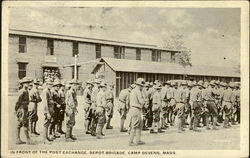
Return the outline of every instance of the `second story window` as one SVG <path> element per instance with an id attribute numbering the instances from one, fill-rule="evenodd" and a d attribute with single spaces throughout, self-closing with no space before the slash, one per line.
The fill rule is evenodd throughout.
<path id="1" fill-rule="evenodd" d="M 26 71 L 27 63 L 18 63 L 18 78 L 21 79 L 25 77 L 26 77 Z"/>
<path id="2" fill-rule="evenodd" d="M 171 62 L 174 63 L 175 63 L 175 53 L 173 52 L 171 52 Z"/>
<path id="3" fill-rule="evenodd" d="M 19 39 L 19 53 L 25 53 L 26 51 L 26 37 L 22 36 L 20 36 Z"/>
<path id="4" fill-rule="evenodd" d="M 72 49 L 73 47 L 72 52 L 73 52 L 72 54 L 73 58 L 76 54 L 77 56 L 79 52 L 78 46 L 78 42 L 73 42 L 73 46 Z"/>
<path id="5" fill-rule="evenodd" d="M 96 54 L 96 58 L 101 58 L 101 45 L 100 44 L 96 44 L 95 47 Z"/>
<path id="6" fill-rule="evenodd" d="M 120 59 L 124 59 L 125 57 L 125 48 L 124 47 L 116 46 L 114 48 L 114 58 Z"/>
<path id="7" fill-rule="evenodd" d="M 136 49 L 136 60 L 141 60 L 141 49 Z"/>
<path id="8" fill-rule="evenodd" d="M 161 52 L 157 50 L 152 50 L 152 61 L 160 62 L 161 60 Z"/>
<path id="9" fill-rule="evenodd" d="M 52 39 L 48 39 L 47 42 L 47 55 L 54 55 L 54 41 Z"/>

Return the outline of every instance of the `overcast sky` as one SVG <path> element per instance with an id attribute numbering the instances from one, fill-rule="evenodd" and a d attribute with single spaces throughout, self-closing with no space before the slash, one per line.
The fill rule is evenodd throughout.
<path id="1" fill-rule="evenodd" d="M 162 46 L 164 39 L 168 39 L 170 35 L 183 34 L 184 36 L 185 46 L 192 50 L 192 63 L 195 65 L 207 65 L 231 67 L 240 64 L 240 9 L 212 9 L 204 8 L 200 9 L 194 8 L 146 8 L 10 8 L 10 28 L 28 30 L 56 33 L 68 35 L 73 35 L 86 37 L 99 38 L 131 42 L 153 44 Z"/>

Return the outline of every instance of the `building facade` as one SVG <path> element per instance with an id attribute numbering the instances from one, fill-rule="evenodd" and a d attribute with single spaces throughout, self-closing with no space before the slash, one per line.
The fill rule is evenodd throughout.
<path id="1" fill-rule="evenodd" d="M 94 76 L 92 72 L 97 65 L 98 59 L 105 57 L 112 58 L 138 61 L 139 60 L 151 62 L 174 63 L 175 61 L 175 54 L 180 52 L 173 50 L 169 50 L 152 45 L 125 42 L 121 42 L 108 40 L 88 38 L 47 33 L 36 32 L 24 30 L 18 30 L 10 29 L 9 33 L 8 64 L 9 90 L 13 92 L 17 91 L 18 80 L 26 76 L 40 79 L 44 81 L 44 77 L 45 71 L 53 72 L 58 72 L 61 79 L 68 80 L 74 78 L 74 64 L 75 60 L 74 55 L 78 54 L 77 61 L 78 65 L 77 70 L 77 78 L 83 82 Z"/>

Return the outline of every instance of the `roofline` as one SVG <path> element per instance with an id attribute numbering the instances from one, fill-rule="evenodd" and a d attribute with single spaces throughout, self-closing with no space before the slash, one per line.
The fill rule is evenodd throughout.
<path id="1" fill-rule="evenodd" d="M 107 45 L 114 45 L 127 47 L 136 48 L 152 49 L 166 51 L 177 52 L 177 53 L 182 51 L 180 50 L 168 49 L 160 47 L 155 46 L 157 45 L 144 44 L 127 42 L 122 41 L 118 41 L 103 39 L 93 38 L 77 36 L 67 35 L 53 33 L 43 32 L 33 31 L 14 29 L 9 29 L 9 34 L 18 35 L 23 35 L 33 37 L 51 38 L 64 40 L 75 41 L 90 43 L 95 43 Z"/>

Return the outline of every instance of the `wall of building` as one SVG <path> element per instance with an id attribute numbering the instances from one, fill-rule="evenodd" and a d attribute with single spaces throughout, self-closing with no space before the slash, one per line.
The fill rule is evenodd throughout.
<path id="1" fill-rule="evenodd" d="M 171 53 L 164 51 L 161 53 L 161 62 L 169 62 L 170 64 L 171 60 Z"/>
<path id="2" fill-rule="evenodd" d="M 125 59 L 136 60 L 136 49 L 132 48 L 125 48 Z"/>
<path id="3" fill-rule="evenodd" d="M 102 45 L 101 48 L 101 57 L 107 57 L 114 58 L 114 47 L 110 46 Z"/>
<path id="4" fill-rule="evenodd" d="M 141 49 L 141 60 L 146 61 L 152 61 L 152 51 L 147 49 Z"/>

